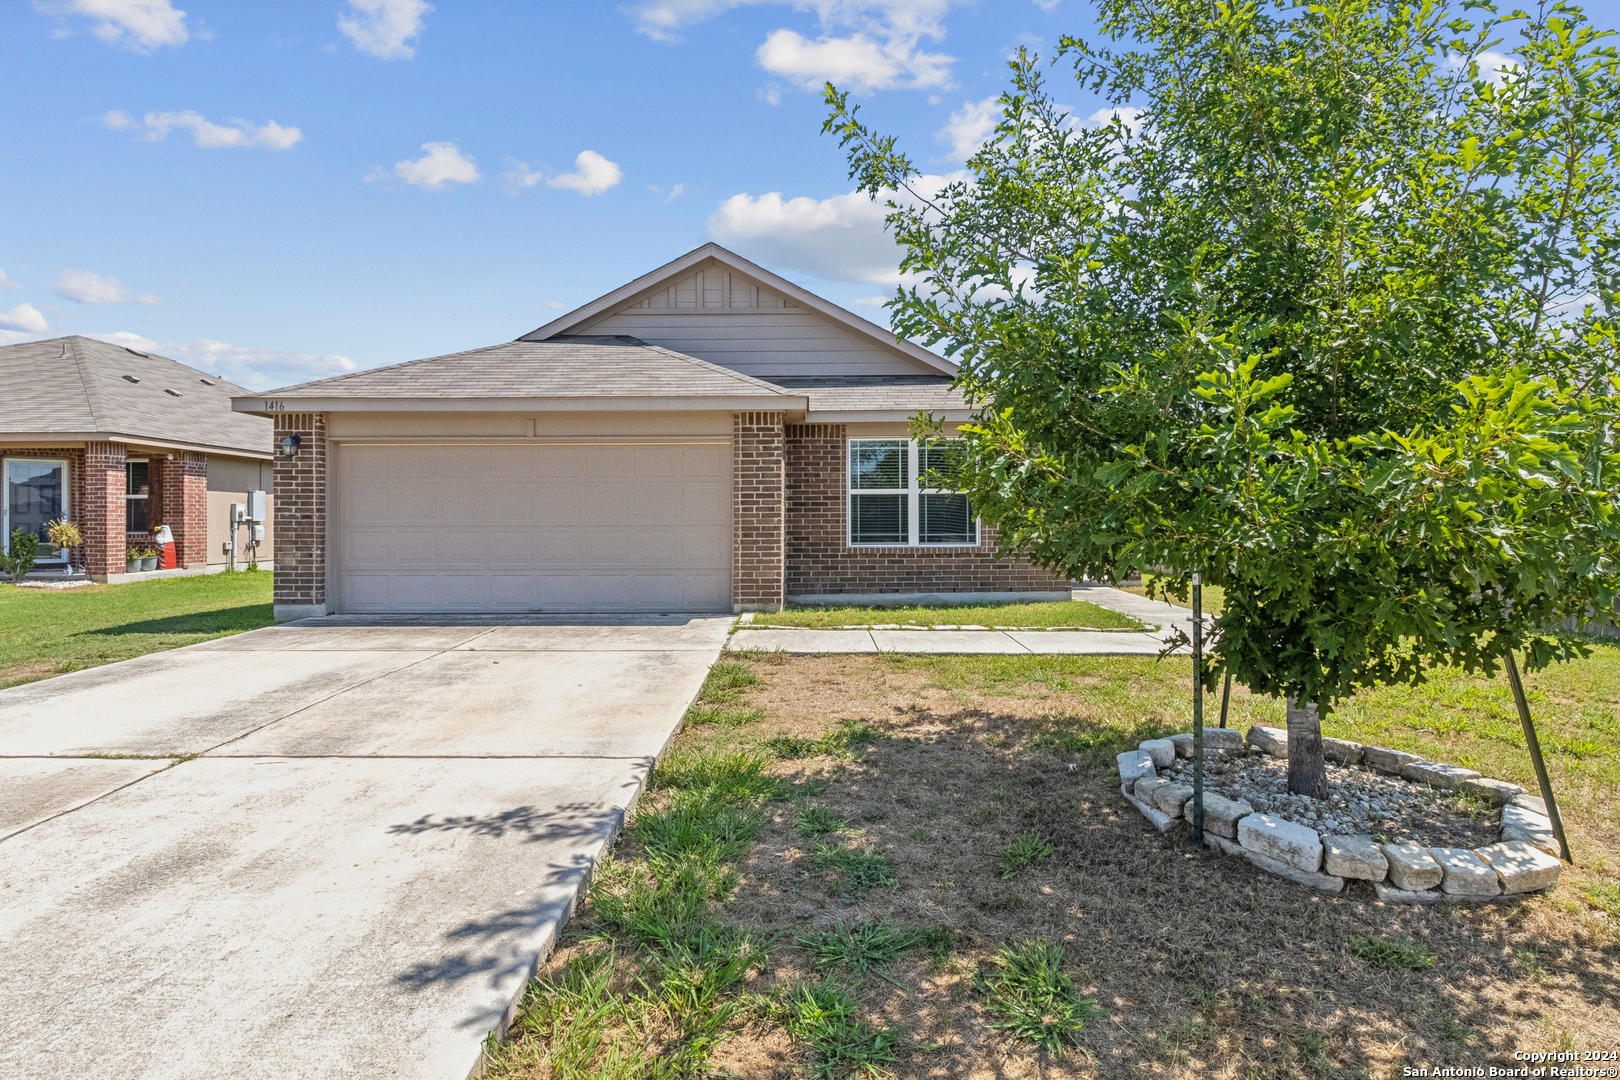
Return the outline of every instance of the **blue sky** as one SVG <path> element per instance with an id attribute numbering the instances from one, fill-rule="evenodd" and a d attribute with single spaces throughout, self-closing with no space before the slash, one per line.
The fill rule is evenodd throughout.
<path id="1" fill-rule="evenodd" d="M 870 120 L 899 136 L 929 172 L 949 173 L 994 120 L 985 103 L 1003 88 L 1006 56 L 1021 43 L 1049 49 L 1061 33 L 1089 30 L 1089 8 L 1075 0 L 633 0 L 624 4 L 393 0 L 207 3 L 184 0 L 46 0 L 0 4 L 0 103 L 6 150 L 0 194 L 0 343 L 83 332 L 169 355 L 256 389 L 510 340 L 711 238 L 881 322 L 876 300 L 892 291 L 897 253 L 881 232 L 882 211 L 852 192 L 836 142 L 818 133 L 825 112 L 815 88 L 827 77 L 856 92 Z M 1071 104 L 1084 116 L 1101 104 L 1074 92 Z"/>

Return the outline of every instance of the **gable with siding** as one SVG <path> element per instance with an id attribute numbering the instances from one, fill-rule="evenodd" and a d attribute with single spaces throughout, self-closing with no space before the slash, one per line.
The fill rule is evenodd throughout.
<path id="1" fill-rule="evenodd" d="M 954 365 L 825 300 L 711 243 L 524 337 L 529 341 L 576 335 L 625 335 L 761 379 L 884 377 L 952 374 Z"/>

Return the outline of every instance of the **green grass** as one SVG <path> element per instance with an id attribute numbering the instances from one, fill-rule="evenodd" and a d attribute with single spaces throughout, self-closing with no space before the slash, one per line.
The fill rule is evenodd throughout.
<path id="1" fill-rule="evenodd" d="M 1049 857 L 1053 854 L 1053 848 L 1034 833 L 1025 833 L 1020 835 L 997 852 L 997 859 L 1003 867 L 1002 879 L 1006 880 L 1014 877 L 1023 869 Z"/>
<path id="2" fill-rule="evenodd" d="M 821 844 L 811 858 L 811 870 L 828 874 L 827 884 L 829 892 L 859 900 L 876 887 L 899 888 L 899 882 L 893 872 L 892 861 L 886 853 L 863 847 Z"/>
<path id="3" fill-rule="evenodd" d="M 759 613 L 754 616 L 753 625 L 835 629 L 848 625 L 882 624 L 1016 626 L 1073 626 L 1103 629 L 1138 629 L 1142 624 L 1127 616 L 1083 601 L 1059 601 L 1046 603 L 1019 603 L 958 606 L 818 607 L 789 608 L 779 613 Z"/>
<path id="4" fill-rule="evenodd" d="M 815 738 L 780 735 L 769 738 L 764 745 L 777 756 L 788 760 L 824 756 L 847 760 L 853 756 L 855 746 L 882 738 L 882 733 L 864 722 L 844 720 L 834 730 Z"/>
<path id="5" fill-rule="evenodd" d="M 1348 939 L 1347 948 L 1353 955 L 1380 965 L 1402 967 L 1411 970 L 1419 970 L 1432 966 L 1435 960 L 1422 945 L 1399 939 L 1387 939 L 1375 936 L 1363 937 L 1358 936 Z"/>
<path id="6" fill-rule="evenodd" d="M 1155 599 L 1190 609 L 1191 605 L 1190 584 L 1180 596 L 1165 591 L 1168 581 L 1157 575 L 1143 573 L 1140 585 L 1120 585 L 1121 590 L 1142 595 L 1150 595 Z M 1224 610 L 1224 591 L 1222 587 L 1213 585 L 1203 585 L 1201 589 L 1201 604 L 1204 615 L 1217 618 Z"/>
<path id="7" fill-rule="evenodd" d="M 839 926 L 815 934 L 801 935 L 797 941 L 817 967 L 839 967 L 851 972 L 860 973 L 880 969 L 899 956 L 922 946 L 926 940 L 920 929 L 903 927 L 883 919 L 849 925 Z"/>
<path id="8" fill-rule="evenodd" d="M 832 834 L 844 831 L 849 825 L 848 820 L 825 806 L 808 806 L 801 809 L 796 816 L 794 826 L 800 835 L 807 838 Z"/>
<path id="9" fill-rule="evenodd" d="M 1063 946 L 1044 941 L 1030 941 L 999 949 L 991 972 L 980 977 L 986 993 L 986 1009 L 997 1019 L 989 1026 L 1007 1030 L 1016 1037 L 1032 1041 L 1054 1056 L 1062 1056 L 1068 1044 L 1078 1045 L 1085 1020 L 1105 1012 L 1097 1007 L 1094 999 L 1080 999 L 1074 989 L 1072 978 L 1060 970 L 1064 952 Z"/>
<path id="10" fill-rule="evenodd" d="M 92 585 L 69 590 L 26 589 L 0 584 L 0 688 L 60 674 L 262 627 L 272 623 L 271 574 L 265 570 L 149 581 L 120 585 Z"/>
<path id="11" fill-rule="evenodd" d="M 872 1025 L 858 1019 L 859 1002 L 843 989 L 826 981 L 798 987 L 787 996 L 777 1010 L 787 1030 L 792 1036 L 809 1044 L 812 1050 L 811 1073 L 820 1080 L 837 1080 L 858 1073 L 882 1074 L 886 1065 L 896 1061 L 899 1033 Z"/>

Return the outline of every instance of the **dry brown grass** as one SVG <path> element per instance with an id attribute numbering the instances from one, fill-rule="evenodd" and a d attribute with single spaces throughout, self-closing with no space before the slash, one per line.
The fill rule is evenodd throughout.
<path id="1" fill-rule="evenodd" d="M 753 660 L 763 681 L 745 691 L 743 704 L 764 709 L 765 719 L 736 729 L 702 725 L 682 733 L 681 745 L 769 746 L 782 735 L 814 740 L 854 720 L 877 730 L 843 754 L 781 761 L 778 771 L 819 796 L 770 805 L 772 817 L 743 865 L 743 882 L 723 914 L 733 924 L 779 935 L 769 965 L 745 984 L 754 994 L 816 976 L 793 940 L 807 930 L 886 915 L 899 923 L 949 926 L 958 933 L 956 954 L 938 969 L 919 955 L 903 957 L 878 976 L 852 980 L 871 1021 L 905 1029 L 895 1077 L 948 1078 L 1399 1076 L 1402 1064 L 1513 1065 L 1514 1050 L 1603 1049 L 1620 1045 L 1620 945 L 1615 920 L 1580 900 L 1580 885 L 1613 881 L 1610 813 L 1573 801 L 1567 813 L 1584 866 L 1568 870 L 1558 891 L 1513 902 L 1414 908 L 1380 905 L 1362 882 L 1333 897 L 1260 873 L 1239 859 L 1188 850 L 1183 835 L 1160 836 L 1123 802 L 1107 768 L 1115 751 L 1177 723 L 1152 703 L 1180 682 L 1150 660 L 1054 659 L 1034 678 L 972 658 L 774 657 Z M 1056 1059 L 989 1027 L 975 975 L 1001 945 L 1028 938 L 1062 942 L 1078 989 L 1109 1011 L 1085 1026 L 1082 1052 Z M 794 832 L 793 817 L 804 804 L 825 806 L 850 820 L 852 834 L 891 854 L 900 888 L 875 890 L 858 903 L 832 894 L 808 863 L 814 844 Z M 807 1053 L 760 1013 L 714 1051 L 716 1074 L 756 1078 L 802 1076 Z M 1351 938 L 1397 938 L 1425 949 L 1435 962 L 1420 970 L 1374 964 L 1351 951 Z M 1054 855 L 1003 881 L 995 851 L 1025 831 L 1036 833 L 1054 847 Z M 554 972 L 592 929 L 589 908 L 549 967 Z M 1113 700 L 1120 685 L 1136 688 L 1134 715 L 1119 715 Z M 1264 709 L 1266 702 L 1234 701 L 1243 716 Z"/>

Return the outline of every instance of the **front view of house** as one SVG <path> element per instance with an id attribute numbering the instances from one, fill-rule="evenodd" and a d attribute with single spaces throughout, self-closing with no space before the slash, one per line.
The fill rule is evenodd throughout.
<path id="1" fill-rule="evenodd" d="M 959 425 L 970 413 L 951 385 L 955 365 L 710 243 L 510 343 L 356 373 L 233 400 L 234 409 L 275 419 L 276 614 L 279 619 L 331 613 L 544 612 L 699 612 L 777 608 L 785 602 L 871 602 L 906 598 L 1067 599 L 1067 581 L 1024 563 L 997 561 L 994 535 L 976 520 L 963 494 L 923 487 L 918 480 L 947 470 L 957 443 L 909 439 L 907 422 L 920 411 Z"/>

